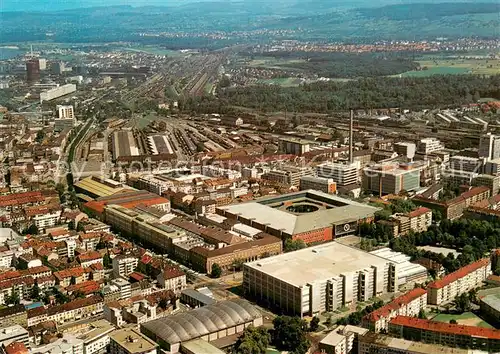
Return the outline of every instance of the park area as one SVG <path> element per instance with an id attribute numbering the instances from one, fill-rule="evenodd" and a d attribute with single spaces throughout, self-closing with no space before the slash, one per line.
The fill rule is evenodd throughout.
<path id="1" fill-rule="evenodd" d="M 418 61 L 422 70 L 409 71 L 395 76 L 408 77 L 424 77 L 434 75 L 457 74 L 493 75 L 500 74 L 500 60 L 487 58 L 475 59 L 445 58 L 437 59 L 427 58 L 425 57 Z"/>
<path id="2" fill-rule="evenodd" d="M 486 328 L 494 328 L 472 312 L 466 312 L 462 314 L 439 314 L 433 317 L 432 320 L 440 322 L 449 323 L 452 319 L 456 320 L 458 324 Z"/>

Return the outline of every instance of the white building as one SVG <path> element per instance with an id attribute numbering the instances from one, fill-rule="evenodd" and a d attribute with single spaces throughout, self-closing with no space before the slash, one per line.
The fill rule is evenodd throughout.
<path id="1" fill-rule="evenodd" d="M 76 92 L 76 85 L 72 84 L 66 84 L 40 93 L 40 102 L 48 101 Z"/>
<path id="2" fill-rule="evenodd" d="M 63 337 L 56 340 L 56 341 L 46 345 L 40 346 L 35 348 L 31 348 L 30 353 L 37 354 L 84 354 L 84 345 L 82 340 L 75 337 L 74 335 L 65 333 Z"/>
<path id="3" fill-rule="evenodd" d="M 32 220 L 38 229 L 40 230 L 57 225 L 60 219 L 61 214 L 61 210 L 55 210 L 55 211 L 44 213 L 46 214 L 39 214 L 34 216 Z"/>
<path id="4" fill-rule="evenodd" d="M 354 354 L 358 353 L 357 348 L 357 340 L 358 336 L 362 336 L 369 331 L 365 328 L 349 325 L 346 326 L 340 326 L 331 332 L 324 338 L 319 342 L 319 346 L 318 348 L 321 353 L 332 354 L 345 354 L 350 353 Z"/>
<path id="5" fill-rule="evenodd" d="M 316 314 L 334 310 L 361 301 L 365 301 L 373 297 L 389 292 L 394 292 L 398 287 L 397 264 L 381 257 L 335 242 L 325 244 L 267 258 L 244 264 L 243 273 L 243 286 L 246 294 L 256 299 L 264 301 L 274 307 L 278 307 L 284 312 L 300 316 Z"/>
<path id="6" fill-rule="evenodd" d="M 126 277 L 134 271 L 138 264 L 138 259 L 130 255 L 120 255 L 113 258 L 112 262 L 113 268 L 113 275 L 118 278 L 119 277 Z"/>
<path id="7" fill-rule="evenodd" d="M 156 354 L 158 345 L 153 341 L 148 338 L 139 332 L 139 330 L 131 328 L 123 328 L 125 329 L 116 330 L 110 334 L 110 354 Z"/>
<path id="8" fill-rule="evenodd" d="M 444 149 L 444 145 L 437 139 L 433 138 L 424 138 L 426 139 L 421 139 L 418 145 L 418 151 L 424 154 L 430 154 L 430 153 Z"/>
<path id="9" fill-rule="evenodd" d="M 14 257 L 14 252 L 11 250 L 6 250 L 1 252 L 0 253 L 0 268 L 9 268 L 12 266 L 12 262 Z"/>
<path id="10" fill-rule="evenodd" d="M 179 293 L 187 287 L 186 274 L 177 268 L 171 268 L 167 267 L 159 274 L 157 278 L 159 285 L 167 290 L 170 290 L 176 293 Z"/>
<path id="11" fill-rule="evenodd" d="M 118 278 L 111 281 L 111 284 L 116 286 L 120 289 L 121 299 L 127 299 L 131 297 L 131 284 L 126 280 L 122 278 Z"/>
<path id="12" fill-rule="evenodd" d="M 83 334 L 78 336 L 79 339 L 83 341 L 83 354 L 103 354 L 107 352 L 110 341 L 109 334 L 115 330 L 115 327 L 109 322 L 105 320 L 98 320 L 90 324 L 90 329 Z"/>
<path id="13" fill-rule="evenodd" d="M 488 133 L 481 136 L 479 146 L 479 152 L 478 150 L 479 157 L 484 157 L 489 160 L 500 158 L 500 136 L 491 134 L 492 133 Z"/>
<path id="14" fill-rule="evenodd" d="M 316 173 L 318 177 L 326 178 L 331 179 L 339 186 L 343 186 L 357 183 L 358 179 L 359 163 L 351 163 L 353 164 L 345 163 L 331 163 L 327 162 L 319 165 L 316 168 Z"/>
<path id="15" fill-rule="evenodd" d="M 407 142 L 399 142 L 394 144 L 394 151 L 398 153 L 398 155 L 400 155 L 408 157 L 409 159 L 413 159 L 415 155 L 416 151 L 416 147 L 415 143 Z"/>
<path id="16" fill-rule="evenodd" d="M 13 325 L 13 326 L 2 328 L 0 330 L 0 346 L 5 346 L 13 342 L 22 342 L 28 348 L 30 347 L 29 340 L 28 331 L 20 325 Z"/>
<path id="17" fill-rule="evenodd" d="M 58 118 L 62 119 L 65 118 L 75 118 L 74 111 L 74 107 L 71 105 L 57 105 L 56 108 L 58 112 Z"/>

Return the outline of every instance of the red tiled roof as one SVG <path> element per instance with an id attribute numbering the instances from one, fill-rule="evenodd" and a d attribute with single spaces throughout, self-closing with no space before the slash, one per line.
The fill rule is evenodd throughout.
<path id="1" fill-rule="evenodd" d="M 142 281 L 145 277 L 146 276 L 138 272 L 134 272 L 130 274 L 129 277 L 136 281 Z"/>
<path id="2" fill-rule="evenodd" d="M 77 257 L 77 258 L 80 263 L 83 262 L 90 261 L 98 259 L 101 259 L 102 257 L 100 253 L 96 251 L 89 251 L 91 252 L 87 252 L 78 256 Z"/>
<path id="3" fill-rule="evenodd" d="M 428 283 L 428 288 L 435 288 L 437 289 L 442 288 L 467 275 L 489 264 L 490 262 L 489 258 L 485 258 L 478 261 L 461 268 L 454 272 L 447 275 L 441 279 L 435 281 L 429 284 Z"/>
<path id="4" fill-rule="evenodd" d="M 390 324 L 414 328 L 429 331 L 448 334 L 468 336 L 500 340 L 500 330 L 491 329 L 479 327 L 456 324 L 451 324 L 443 322 L 432 321 L 413 317 L 402 316 L 398 316 L 390 321 Z"/>
<path id="5" fill-rule="evenodd" d="M 55 283 L 55 281 L 56 279 L 54 275 L 47 275 L 49 276 L 44 276 L 37 278 L 36 282 L 37 282 L 38 286 L 39 285 L 46 283 Z"/>
<path id="6" fill-rule="evenodd" d="M 465 192 L 461 194 L 461 198 L 462 197 L 466 199 L 482 193 L 489 191 L 489 187 L 485 186 L 480 186 L 472 188 L 470 190 Z"/>
<path id="7" fill-rule="evenodd" d="M 11 279 L 19 278 L 23 276 L 23 274 L 19 271 L 6 271 L 8 272 L 4 272 L 0 273 L 0 282 L 3 281 Z"/>
<path id="8" fill-rule="evenodd" d="M 4 350 L 5 354 L 28 354 L 29 352 L 25 345 L 23 343 L 19 342 L 13 342 L 6 346 L 5 346 Z"/>
<path id="9" fill-rule="evenodd" d="M 90 297 L 77 299 L 68 303 L 61 305 L 48 308 L 47 311 L 49 315 L 53 315 L 57 313 L 61 313 L 93 305 L 102 302 L 102 298 L 98 295 L 95 295 Z"/>
<path id="10" fill-rule="evenodd" d="M 41 202 L 45 199 L 40 191 L 31 191 L 33 192 L 16 193 L 4 196 L 0 196 L 0 207 L 2 207 L 32 203 Z"/>
<path id="11" fill-rule="evenodd" d="M 1 282 L 0 283 L 0 289 L 6 289 L 11 288 L 16 285 L 25 285 L 29 286 L 34 285 L 35 281 L 33 277 L 29 276 L 30 277 L 17 278 L 8 280 Z"/>
<path id="12" fill-rule="evenodd" d="M 90 268 L 95 271 L 96 270 L 104 270 L 104 268 L 102 264 L 100 263 L 95 263 L 90 265 Z"/>
<path id="13" fill-rule="evenodd" d="M 403 306 L 408 304 L 414 300 L 422 296 L 427 294 L 427 291 L 421 288 L 415 288 L 403 295 L 395 299 L 391 302 L 367 315 L 366 318 L 371 321 L 376 321 L 382 317 L 386 317 L 393 311 L 397 310 Z"/>
<path id="14" fill-rule="evenodd" d="M 407 214 L 407 216 L 411 218 L 420 216 L 429 212 L 431 212 L 431 210 L 425 207 L 421 207 Z"/>
<path id="15" fill-rule="evenodd" d="M 100 286 L 98 282 L 91 280 L 90 281 L 86 281 L 79 284 L 69 285 L 71 286 L 66 287 L 66 291 L 70 292 L 79 291 L 86 295 L 98 292 L 100 290 Z"/>
<path id="16" fill-rule="evenodd" d="M 42 266 L 44 265 L 40 266 L 29 268 L 26 270 L 24 272 L 30 275 L 34 275 L 49 272 L 51 272 L 51 269 L 46 266 Z"/>
<path id="17" fill-rule="evenodd" d="M 73 267 L 75 268 L 66 269 L 52 273 L 58 280 L 61 280 L 72 277 L 78 278 L 84 274 L 84 269 L 81 267 Z"/>
<path id="18" fill-rule="evenodd" d="M 144 254 L 140 260 L 141 263 L 145 264 L 149 264 L 152 260 L 153 259 L 151 255 L 146 254 L 145 255 Z"/>
<path id="19" fill-rule="evenodd" d="M 186 274 L 183 271 L 176 267 L 168 267 L 164 269 L 163 272 L 164 279 L 171 279 L 183 276 Z"/>

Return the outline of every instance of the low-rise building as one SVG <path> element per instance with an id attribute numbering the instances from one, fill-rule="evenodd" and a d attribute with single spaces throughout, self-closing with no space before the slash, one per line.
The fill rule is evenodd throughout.
<path id="1" fill-rule="evenodd" d="M 156 354 L 158 345 L 153 341 L 142 334 L 137 329 L 131 328 L 123 328 L 110 333 L 110 347 L 109 354 Z"/>
<path id="2" fill-rule="evenodd" d="M 181 299 L 180 297 L 181 302 L 188 305 L 192 308 L 196 308 L 211 305 L 217 302 L 213 298 L 202 293 L 194 289 L 186 289 L 181 292 Z"/>
<path id="3" fill-rule="evenodd" d="M 492 353 L 500 352 L 500 330 L 469 326 L 457 324 L 452 324 L 404 316 L 398 316 L 390 321 L 389 326 L 389 334 L 399 338 L 409 339 L 442 346 L 473 349 L 477 349 Z"/>
<path id="4" fill-rule="evenodd" d="M 105 320 L 99 320 L 93 322 L 89 324 L 88 330 L 84 333 L 78 336 L 79 339 L 83 341 L 83 354 L 103 354 L 108 352 L 110 340 L 109 334 L 115 330 L 115 327 L 109 322 Z"/>
<path id="5" fill-rule="evenodd" d="M 348 325 L 346 326 L 340 326 L 338 327 L 319 342 L 318 348 L 322 353 L 331 354 L 346 354 L 351 353 L 353 354 L 358 353 L 358 337 L 363 335 L 369 331 L 367 329 L 355 326 Z"/>
<path id="6" fill-rule="evenodd" d="M 496 287 L 498 288 L 489 289 L 482 291 L 478 294 L 480 301 L 480 307 L 481 315 L 488 319 L 492 324 L 500 325 L 500 287 Z"/>
<path id="7" fill-rule="evenodd" d="M 362 323 L 364 327 L 376 332 L 384 331 L 388 331 L 388 325 L 391 319 L 397 316 L 409 316 L 414 317 L 418 315 L 420 311 L 424 309 L 427 305 L 427 291 L 421 288 L 416 288 L 393 300 L 384 306 L 372 312 L 364 317 Z"/>
<path id="8" fill-rule="evenodd" d="M 428 296 L 427 303 L 434 305 L 439 305 L 453 301 L 455 297 L 477 287 L 481 286 L 486 279 L 491 273 L 491 264 L 489 258 L 485 258 L 461 268 L 454 272 L 449 274 L 442 278 L 427 285 Z"/>
<path id="9" fill-rule="evenodd" d="M 5 327 L 0 329 L 0 345 L 5 346 L 13 342 L 19 342 L 23 343 L 26 347 L 30 347 L 28 331 L 20 325 L 12 325 L 14 326 Z"/>
<path id="10" fill-rule="evenodd" d="M 161 287 L 167 290 L 170 290 L 176 293 L 179 293 L 187 287 L 186 275 L 183 271 L 176 267 L 166 267 L 157 277 L 158 282 Z"/>
<path id="11" fill-rule="evenodd" d="M 336 182 L 335 182 L 330 178 L 326 178 L 310 176 L 305 176 L 300 178 L 300 190 L 307 190 L 311 189 L 314 190 L 318 190 L 325 193 L 335 194 L 337 190 L 336 186 Z"/>

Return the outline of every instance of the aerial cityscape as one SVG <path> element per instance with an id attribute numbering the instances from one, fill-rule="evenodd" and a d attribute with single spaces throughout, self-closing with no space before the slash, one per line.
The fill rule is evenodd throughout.
<path id="1" fill-rule="evenodd" d="M 451 2 L 408 0 L 355 1 L 309 0 L 195 0 L 157 1 L 3 0 L 0 11 L 0 354 L 282 354 L 500 354 L 500 2 L 493 0 Z"/>

